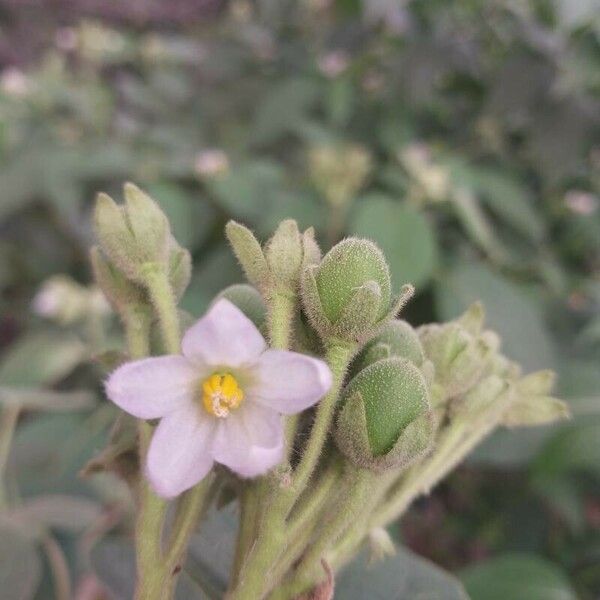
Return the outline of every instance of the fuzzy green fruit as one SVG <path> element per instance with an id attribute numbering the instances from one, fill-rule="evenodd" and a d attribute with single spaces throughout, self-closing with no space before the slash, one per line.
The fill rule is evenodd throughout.
<path id="1" fill-rule="evenodd" d="M 315 274 L 316 282 L 324 314 L 333 324 L 339 319 L 349 303 L 353 300 L 356 289 L 370 282 L 374 282 L 379 287 L 380 297 L 377 312 L 377 318 L 382 319 L 390 309 L 391 297 L 391 285 L 389 269 L 382 251 L 372 242 L 364 239 L 349 238 L 335 245 L 325 256 Z"/>

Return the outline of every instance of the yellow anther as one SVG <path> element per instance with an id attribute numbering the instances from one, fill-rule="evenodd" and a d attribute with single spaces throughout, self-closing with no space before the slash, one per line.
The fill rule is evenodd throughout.
<path id="1" fill-rule="evenodd" d="M 223 418 L 229 415 L 230 410 L 235 409 L 240 405 L 244 397 L 244 394 L 237 381 L 230 373 L 223 374 L 214 374 L 203 381 L 202 388 L 202 400 L 205 410 L 211 415 Z"/>

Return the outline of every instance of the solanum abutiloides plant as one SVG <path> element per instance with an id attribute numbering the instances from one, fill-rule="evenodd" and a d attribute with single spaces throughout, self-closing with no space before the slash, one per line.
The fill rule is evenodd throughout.
<path id="1" fill-rule="evenodd" d="M 454 322 L 413 327 L 397 315 L 414 290 L 406 283 L 396 295 L 383 252 L 368 240 L 347 237 L 322 256 L 312 228 L 301 233 L 293 220 L 285 220 L 263 246 L 247 227 L 229 222 L 225 233 L 249 282 L 223 290 L 197 321 L 176 307 L 189 282 L 192 258 L 173 238 L 167 218 L 152 199 L 132 184 L 126 184 L 124 206 L 101 193 L 96 204 L 95 225 L 98 242 L 91 255 L 96 281 L 122 322 L 128 354 L 106 379 L 106 396 L 135 419 L 135 447 L 140 463 L 127 478 L 136 500 L 137 599 L 172 599 L 189 540 L 207 514 L 208 507 L 234 501 L 240 506 L 237 541 L 226 597 L 230 600 L 292 599 L 316 589 L 320 597 L 332 597 L 334 574 L 353 558 L 364 543 L 369 543 L 376 556 L 393 552 L 393 544 L 384 527 L 401 517 L 414 499 L 428 492 L 496 427 L 541 424 L 567 416 L 565 404 L 551 396 L 552 374 L 544 371 L 522 377 L 519 367 L 501 354 L 499 336 L 484 328 L 484 308 L 476 303 Z M 113 444 L 87 469 L 109 468 L 122 457 Z M 167 519 L 169 505 L 175 505 L 174 519 Z"/>

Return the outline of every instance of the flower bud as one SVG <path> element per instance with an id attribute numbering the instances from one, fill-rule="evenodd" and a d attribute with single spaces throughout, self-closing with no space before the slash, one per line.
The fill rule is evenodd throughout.
<path id="1" fill-rule="evenodd" d="M 509 427 L 542 425 L 567 418 L 571 415 L 568 405 L 564 402 L 549 395 L 555 383 L 555 373 L 549 370 L 544 370 L 527 375 L 516 382 L 516 399 L 504 415 L 503 424 Z"/>
<path id="2" fill-rule="evenodd" d="M 222 298 L 226 298 L 239 308 L 262 332 L 265 329 L 267 312 L 264 302 L 259 292 L 253 287 L 247 284 L 234 284 L 222 290 L 215 300 Z"/>
<path id="3" fill-rule="evenodd" d="M 144 282 L 143 267 L 149 263 L 167 266 L 171 238 L 168 220 L 160 208 L 152 199 L 133 184 L 129 183 L 124 185 L 125 205 L 120 207 L 107 195 L 102 193 L 98 195 L 94 215 L 95 231 L 103 251 L 110 260 L 124 273 L 127 278 L 140 283 Z"/>
<path id="4" fill-rule="evenodd" d="M 146 301 L 146 295 L 144 289 L 128 280 L 103 254 L 98 246 L 94 246 L 90 251 L 90 258 L 95 280 L 109 302 L 113 307 L 115 311 L 122 315 L 127 306 L 138 305 L 143 305 Z"/>
<path id="5" fill-rule="evenodd" d="M 295 220 L 291 219 L 286 219 L 280 223 L 272 237 L 265 246 L 265 257 L 271 273 L 274 280 L 285 287 L 293 289 L 297 287 L 303 260 L 303 251 L 302 238 Z"/>
<path id="6" fill-rule="evenodd" d="M 414 364 L 419 367 L 424 363 L 424 351 L 416 331 L 410 324 L 402 320 L 396 319 L 385 324 L 379 333 L 367 344 L 359 355 L 355 363 L 355 373 L 376 361 L 394 356 L 408 359 Z"/>
<path id="7" fill-rule="evenodd" d="M 338 415 L 335 435 L 338 448 L 356 466 L 378 471 L 394 468 L 404 468 L 423 456 L 429 449 L 433 433 L 433 420 L 426 383 L 419 369 L 408 360 L 395 357 L 378 361 L 363 370 L 350 381 L 342 396 L 343 405 Z"/>
<path id="8" fill-rule="evenodd" d="M 500 343 L 499 337 L 492 331 L 481 331 L 483 320 L 481 305 L 474 305 L 456 321 L 444 324 L 432 324 L 421 327 L 418 333 L 427 358 L 433 362 L 435 369 L 435 382 L 443 387 L 445 397 L 450 398 L 464 393 L 474 385 L 492 365 L 494 358 L 497 354 Z"/>
<path id="9" fill-rule="evenodd" d="M 348 144 L 340 146 L 319 146 L 311 149 L 308 156 L 309 168 L 309 173 L 315 187 L 324 197 L 328 203 L 336 207 L 344 206 L 350 202 L 363 185 L 371 169 L 371 155 L 361 146 Z"/>
<path id="10" fill-rule="evenodd" d="M 320 250 L 314 236 L 314 231 L 311 227 L 301 234 L 295 220 L 289 219 L 283 221 L 263 249 L 253 233 L 246 227 L 234 221 L 229 221 L 226 226 L 226 235 L 235 254 L 242 267 L 249 282 L 260 291 L 263 297 L 270 297 L 273 293 L 296 294 L 302 269 L 307 266 L 317 264 L 320 260 Z"/>
<path id="11" fill-rule="evenodd" d="M 384 322 L 395 314 L 412 293 L 411 286 L 405 286 L 399 299 L 392 302 L 389 269 L 382 252 L 372 241 L 362 239 L 349 238 L 339 243 L 329 251 L 318 266 L 309 267 L 304 270 L 302 281 L 302 290 L 304 307 L 311 323 L 323 338 L 335 337 L 348 341 L 364 341 L 373 336 Z"/>
<path id="12" fill-rule="evenodd" d="M 90 257 L 95 280 L 109 302 L 117 312 L 122 313 L 129 306 L 150 304 L 145 288 L 129 280 L 102 252 L 98 246 L 94 246 L 90 252 Z M 187 250 L 179 246 L 175 240 L 171 237 L 168 265 L 168 276 L 176 301 L 182 297 L 189 283 L 191 275 L 191 256 Z"/>

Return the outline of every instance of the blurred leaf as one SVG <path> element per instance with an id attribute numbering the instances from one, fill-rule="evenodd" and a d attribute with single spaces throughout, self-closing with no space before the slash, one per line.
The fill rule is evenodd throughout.
<path id="1" fill-rule="evenodd" d="M 185 569 L 193 580 L 197 581 L 211 598 L 220 598 L 227 588 L 231 568 L 233 560 L 237 527 L 236 506 L 230 505 L 218 511 L 213 509 L 208 514 L 201 527 L 200 532 L 192 536 Z"/>
<path id="2" fill-rule="evenodd" d="M 315 101 L 318 93 L 318 87 L 315 81 L 304 78 L 292 78 L 277 84 L 273 89 L 269 90 L 263 101 L 258 104 L 252 131 L 254 141 L 259 144 L 270 143 L 278 137 L 295 129 L 303 121 L 305 116 Z"/>
<path id="3" fill-rule="evenodd" d="M 33 496 L 43 494 L 89 494 L 91 485 L 79 477 L 79 472 L 90 458 L 105 444 L 109 419 L 112 419 L 112 412 L 104 413 L 100 412 L 91 416 L 85 416 L 80 413 L 34 414 L 17 429 L 11 456 L 11 465 L 17 479 L 19 489 L 24 496 Z"/>
<path id="4" fill-rule="evenodd" d="M 34 410 L 52 412 L 64 412 L 87 409 L 94 405 L 94 394 L 86 391 L 61 392 L 33 389 L 11 388 L 0 386 L 0 405 L 11 406 L 19 406 L 27 410 Z"/>
<path id="5" fill-rule="evenodd" d="M 513 553 L 504 555 L 466 569 L 461 573 L 461 578 L 468 592 L 474 600 L 519 600 L 578 600 L 566 576 L 558 566 L 534 555 L 523 553 Z"/>
<path id="6" fill-rule="evenodd" d="M 8 600 L 28 600 L 34 597 L 41 577 L 41 562 L 33 541 L 24 536 L 12 527 L 0 525 L 0 586 L 2 596 Z"/>
<path id="7" fill-rule="evenodd" d="M 458 580 L 432 563 L 414 554 L 405 548 L 398 548 L 397 554 L 385 560 L 369 565 L 365 554 L 360 556 L 336 577 L 335 596 L 345 600 L 363 600 L 367 598 L 375 600 L 468 600 L 468 596 Z M 478 596 L 473 596 L 473 600 L 479 600 Z"/>
<path id="8" fill-rule="evenodd" d="M 600 477 L 600 419 L 587 417 L 586 422 L 566 427 L 557 433 L 545 444 L 532 467 L 534 473 L 540 476 L 555 476 L 563 472 L 575 470 L 584 470 L 593 472 Z"/>
<path id="9" fill-rule="evenodd" d="M 52 384 L 68 374 L 87 357 L 87 350 L 81 341 L 63 332 L 40 331 L 22 336 L 16 341 L 0 359 L 0 381 L 5 386 L 39 386 Z"/>
<path id="10" fill-rule="evenodd" d="M 284 173 L 282 168 L 274 162 L 262 161 L 255 161 L 237 166 L 227 174 L 208 183 L 208 186 L 221 206 L 234 217 L 252 223 L 260 221 L 264 216 L 269 214 L 272 207 L 277 204 L 284 190 Z"/>
<path id="11" fill-rule="evenodd" d="M 476 300 L 482 300 L 485 306 L 487 325 L 498 332 L 502 339 L 502 347 L 508 357 L 521 363 L 526 371 L 531 371 L 544 368 L 553 368 L 556 362 L 555 348 L 540 313 L 540 307 L 523 290 L 499 274 L 493 272 L 481 264 L 472 264 L 464 263 L 447 270 L 436 286 L 436 301 L 441 319 L 454 319 Z"/>
<path id="12" fill-rule="evenodd" d="M 41 496 L 25 500 L 21 505 L 9 512 L 7 517 L 10 521 L 24 530 L 31 531 L 46 528 L 54 528 L 75 533 L 88 528 L 96 522 L 101 514 L 101 506 L 95 501 L 80 497 L 56 494 Z"/>
<path id="13" fill-rule="evenodd" d="M 350 229 L 352 234 L 369 238 L 378 243 L 384 252 L 389 262 L 393 283 L 397 288 L 404 283 L 410 282 L 418 288 L 424 286 L 428 281 L 437 265 L 438 251 L 435 238 L 431 227 L 424 215 L 410 207 L 380 195 L 368 195 L 359 200 L 351 220 Z"/>

